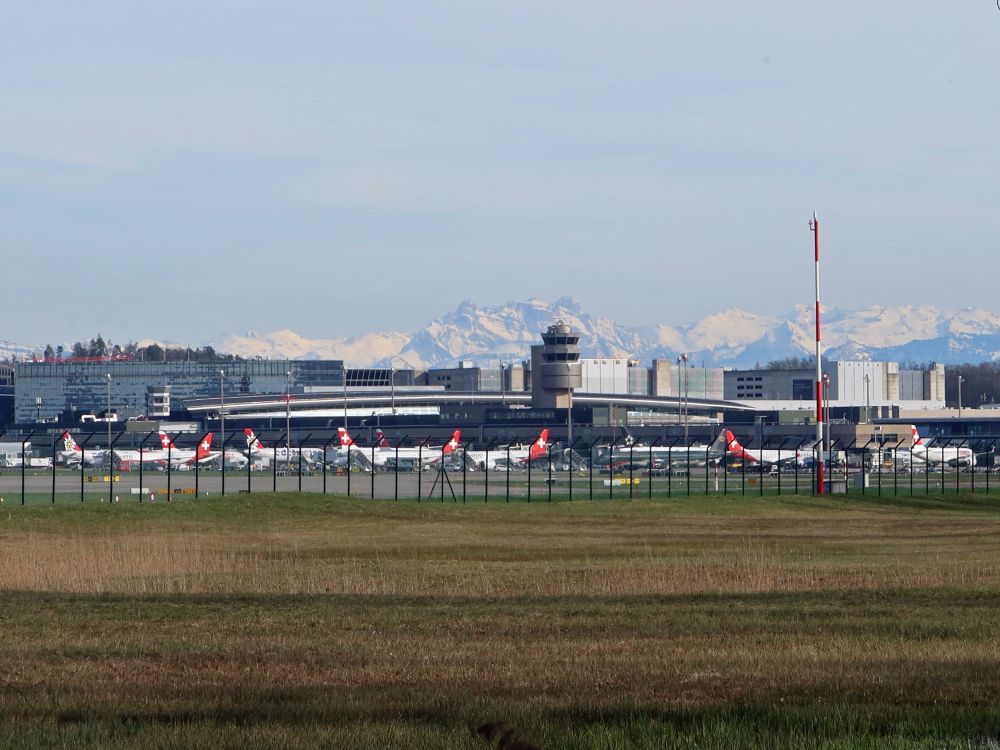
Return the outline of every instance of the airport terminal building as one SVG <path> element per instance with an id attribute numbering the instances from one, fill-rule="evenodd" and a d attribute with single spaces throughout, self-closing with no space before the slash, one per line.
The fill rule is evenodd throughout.
<path id="1" fill-rule="evenodd" d="M 211 396 L 285 392 L 289 385 L 294 388 L 317 387 L 342 388 L 344 384 L 344 368 L 341 360 L 257 360 L 198 362 L 142 362 L 131 360 L 94 360 L 65 359 L 59 361 L 25 362 L 15 364 L 14 421 L 19 424 L 57 422 L 69 425 L 78 423 L 83 415 L 102 415 L 110 408 L 120 421 L 139 416 L 170 417 L 190 398 Z"/>
<path id="2" fill-rule="evenodd" d="M 131 419 L 193 421 L 209 428 L 218 427 L 223 410 L 229 425 L 272 427 L 293 421 L 296 428 L 364 427 L 423 428 L 441 425 L 576 426 L 633 430 L 701 427 L 707 434 L 720 423 L 809 425 L 815 417 L 815 373 L 811 370 L 732 370 L 690 366 L 685 360 L 656 359 L 647 367 L 630 358 L 579 358 L 576 333 L 552 327 L 542 334 L 543 345 L 533 348 L 531 359 L 487 368 L 465 361 L 458 367 L 423 371 L 389 368 L 346 369 L 342 360 L 246 360 L 163 362 L 66 359 L 15 364 L 13 374 L 13 423 L 49 429 L 103 419 L 109 410 L 117 422 Z M 944 408 L 944 367 L 939 365 L 925 371 L 909 371 L 889 362 L 829 362 L 829 406 L 834 419 L 855 424 L 899 417 L 901 411 Z"/>

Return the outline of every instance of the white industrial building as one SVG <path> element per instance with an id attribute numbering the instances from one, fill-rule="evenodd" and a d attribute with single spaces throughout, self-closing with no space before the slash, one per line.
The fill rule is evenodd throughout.
<path id="1" fill-rule="evenodd" d="M 943 409 L 945 405 L 945 372 L 943 364 L 934 365 L 928 370 L 903 370 L 896 362 L 850 361 L 827 362 L 824 372 L 829 378 L 829 385 L 825 395 L 831 410 L 842 408 L 858 408 L 866 410 L 866 416 L 885 416 L 891 410 L 922 410 Z M 814 369 L 776 370 L 732 370 L 724 372 L 724 400 L 751 403 L 760 411 L 800 411 L 814 408 L 816 397 L 816 374 Z"/>

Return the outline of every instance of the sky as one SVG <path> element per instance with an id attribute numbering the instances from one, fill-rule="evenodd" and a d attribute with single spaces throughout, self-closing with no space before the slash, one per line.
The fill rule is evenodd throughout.
<path id="1" fill-rule="evenodd" d="M 772 316 L 813 300 L 812 211 L 820 212 L 823 304 L 852 310 L 875 304 L 1000 308 L 995 295 L 1000 238 L 1000 10 L 994 0 L 707 3 L 618 0 L 282 2 L 38 2 L 5 4 L 0 52 L 0 226 L 4 303 L 0 339 L 36 344 L 104 337 L 204 343 L 222 334 L 290 328 L 312 338 L 416 330 L 468 299 L 482 305 L 571 295 L 590 313 L 630 325 L 686 323 L 733 306 Z"/>

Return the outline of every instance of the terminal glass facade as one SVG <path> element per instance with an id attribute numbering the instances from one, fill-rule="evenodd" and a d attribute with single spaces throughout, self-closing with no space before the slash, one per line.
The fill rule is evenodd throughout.
<path id="1" fill-rule="evenodd" d="M 15 422 L 31 423 L 41 419 L 57 419 L 67 415 L 71 422 L 77 422 L 80 415 L 103 412 L 108 408 L 109 392 L 107 374 L 111 374 L 110 407 L 122 419 L 147 413 L 147 386 L 170 386 L 172 407 L 178 410 L 186 399 L 197 397 L 217 397 L 223 384 L 227 395 L 246 395 L 284 392 L 289 385 L 293 389 L 306 386 L 343 387 L 344 369 L 341 360 L 246 360 L 231 362 L 146 362 L 124 361 L 96 362 L 34 362 L 17 364 L 15 380 Z"/>

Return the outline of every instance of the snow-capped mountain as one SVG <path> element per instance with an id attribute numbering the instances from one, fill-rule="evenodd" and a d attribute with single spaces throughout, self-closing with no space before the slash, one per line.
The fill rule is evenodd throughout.
<path id="1" fill-rule="evenodd" d="M 40 355 L 44 350 L 45 346 L 33 346 L 4 340 L 0 340 L 0 361 L 6 360 L 8 361 L 16 358 L 20 360 L 26 359 L 30 359 L 35 355 Z"/>
<path id="2" fill-rule="evenodd" d="M 478 307 L 469 300 L 462 302 L 456 310 L 434 321 L 413 336 L 398 355 L 412 366 L 449 366 L 463 360 L 474 360 L 483 364 L 528 359 L 531 345 L 540 343 L 540 332 L 557 320 L 562 320 L 581 332 L 581 347 L 586 357 L 632 357 L 649 348 L 647 337 L 637 330 L 619 325 L 609 319 L 595 318 L 584 311 L 573 298 L 563 297 L 551 304 L 535 299 L 498 306 Z M 387 359 L 378 364 L 389 365 Z"/>
<path id="3" fill-rule="evenodd" d="M 573 298 L 563 297 L 550 304 L 537 299 L 492 306 L 478 306 L 469 300 L 415 332 L 371 333 L 350 338 L 309 339 L 287 329 L 271 333 L 222 336 L 208 343 L 219 352 L 261 358 L 342 359 L 350 366 L 408 366 L 416 369 L 454 366 L 461 361 L 473 361 L 483 366 L 528 359 L 531 345 L 540 343 L 540 332 L 557 320 L 567 322 L 581 332 L 581 347 L 585 357 L 635 358 L 647 364 L 653 358 L 675 359 L 680 353 L 687 353 L 691 362 L 713 366 L 749 367 L 788 357 L 810 356 L 814 350 L 815 327 L 812 306 L 799 306 L 784 316 L 764 316 L 733 308 L 684 325 L 657 324 L 646 327 L 631 327 L 588 314 Z M 824 307 L 823 349 L 832 359 L 868 359 L 956 364 L 1000 359 L 1000 315 L 978 308 L 945 313 L 931 306 L 871 307 L 853 311 Z M 29 357 L 43 348 L 0 341 L 0 357 Z"/>
<path id="4" fill-rule="evenodd" d="M 290 331 L 244 337 L 229 336 L 210 342 L 217 350 L 247 356 L 320 358 L 343 358 L 352 366 L 374 366 L 446 367 L 467 360 L 484 365 L 528 359 L 530 346 L 540 342 L 539 332 L 558 319 L 580 330 L 584 357 L 636 358 L 645 363 L 654 358 L 673 359 L 685 352 L 693 362 L 714 366 L 747 367 L 781 358 L 810 356 L 814 349 L 815 326 L 812 306 L 799 306 L 784 316 L 764 316 L 733 308 L 685 325 L 624 326 L 609 319 L 592 316 L 569 296 L 550 303 L 536 299 L 493 306 L 478 306 L 469 300 L 414 333 L 369 334 L 349 339 L 307 340 Z M 852 311 L 824 307 L 824 349 L 831 358 L 956 363 L 1000 359 L 1000 315 L 982 309 L 969 309 L 947 314 L 929 306 L 873 307 Z"/>
<path id="5" fill-rule="evenodd" d="M 342 359 L 355 366 L 365 366 L 399 352 L 411 340 L 411 335 L 402 333 L 373 333 L 350 338 L 318 339 L 308 339 L 290 330 L 285 329 L 268 334 L 262 334 L 252 331 L 243 336 L 235 335 L 222 336 L 208 343 L 218 352 L 234 354 L 246 357 L 308 359 Z"/>

